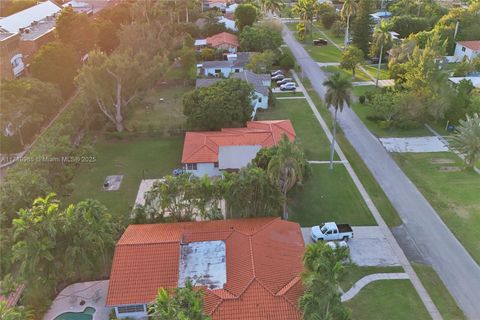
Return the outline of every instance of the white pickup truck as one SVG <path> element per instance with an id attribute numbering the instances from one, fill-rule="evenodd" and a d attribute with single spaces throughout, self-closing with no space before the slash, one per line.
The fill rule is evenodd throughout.
<path id="1" fill-rule="evenodd" d="M 326 241 L 333 241 L 340 240 L 347 241 L 353 237 L 353 231 L 349 224 L 337 224 L 334 222 L 328 222 L 317 226 L 313 226 L 311 229 L 311 237 L 314 242 L 321 240 Z"/>

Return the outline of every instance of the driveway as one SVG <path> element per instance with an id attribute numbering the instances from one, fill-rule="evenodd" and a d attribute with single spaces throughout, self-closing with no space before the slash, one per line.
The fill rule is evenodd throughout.
<path id="1" fill-rule="evenodd" d="M 339 115 L 339 123 L 346 137 L 361 157 L 397 211 L 404 224 L 405 230 L 414 242 L 420 253 L 433 267 L 468 318 L 473 319 L 479 319 L 480 311 L 480 303 L 478 303 L 478 297 L 480 286 L 480 268 L 465 249 L 439 217 L 433 208 L 390 156 L 378 140 L 365 126 L 351 109 L 346 108 Z M 323 97 L 326 90 L 322 83 L 326 80 L 327 76 L 309 56 L 302 46 L 294 38 L 292 34 L 288 29 L 284 28 L 283 37 L 305 74 L 309 79 L 316 92 Z"/>
<path id="2" fill-rule="evenodd" d="M 350 251 L 350 257 L 354 263 L 360 266 L 399 266 L 400 264 L 393 250 L 384 235 L 380 227 L 376 226 L 363 226 L 359 227 L 352 227 L 354 234 L 354 238 L 349 240 L 348 244 Z M 306 228 L 301 228 L 302 233 L 306 245 L 313 242 L 310 236 L 310 227 Z"/>

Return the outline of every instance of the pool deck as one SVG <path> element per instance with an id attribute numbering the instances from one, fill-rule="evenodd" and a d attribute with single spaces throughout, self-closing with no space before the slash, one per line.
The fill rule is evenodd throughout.
<path id="1" fill-rule="evenodd" d="M 72 284 L 60 292 L 53 302 L 50 308 L 43 318 L 43 320 L 53 320 L 62 313 L 69 312 L 83 312 L 88 307 L 92 307 L 96 310 L 93 316 L 93 320 L 108 320 L 110 311 L 112 309 L 104 307 L 108 290 L 108 280 L 104 280 L 102 281 L 95 281 Z M 82 300 L 86 301 L 84 305 L 79 305 Z"/>

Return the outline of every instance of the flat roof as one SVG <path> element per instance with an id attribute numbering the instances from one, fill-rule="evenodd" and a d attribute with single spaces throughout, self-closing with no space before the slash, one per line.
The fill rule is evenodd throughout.
<path id="1" fill-rule="evenodd" d="M 178 287 L 184 287 L 187 280 L 190 279 L 195 286 L 207 286 L 210 290 L 217 289 L 222 289 L 227 280 L 226 271 L 226 255 L 225 242 L 221 240 L 209 241 L 193 242 L 186 244 L 181 244 L 180 253 L 179 272 Z"/>
<path id="2" fill-rule="evenodd" d="M 260 145 L 240 145 L 236 146 L 220 146 L 219 149 L 218 164 L 219 162 L 219 169 L 240 169 L 246 167 L 256 156 L 259 151 L 263 146 Z"/>
<path id="3" fill-rule="evenodd" d="M 21 28 L 25 28 L 30 26 L 33 22 L 42 20 L 47 17 L 55 14 L 62 10 L 61 8 L 52 2 L 48 0 L 44 2 L 11 15 L 0 19 L 0 27 L 10 32 L 18 32 Z"/>

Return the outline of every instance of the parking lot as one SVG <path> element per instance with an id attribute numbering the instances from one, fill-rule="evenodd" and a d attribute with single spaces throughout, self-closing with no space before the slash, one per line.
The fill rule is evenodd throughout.
<path id="1" fill-rule="evenodd" d="M 380 227 L 374 226 L 363 227 L 352 227 L 354 234 L 354 238 L 348 241 L 348 245 L 350 249 L 350 254 L 352 262 L 360 266 L 395 266 L 400 265 L 397 258 L 390 245 L 381 231 Z M 310 236 L 310 228 L 302 228 L 302 233 L 306 245 L 313 242 Z"/>

